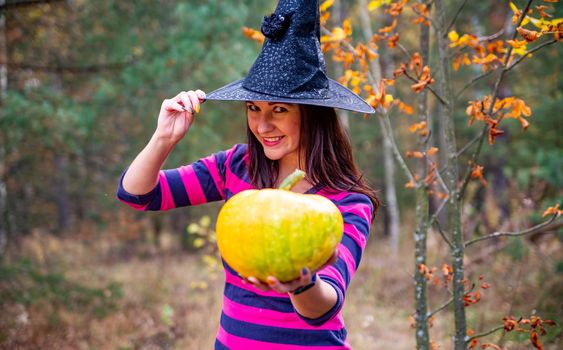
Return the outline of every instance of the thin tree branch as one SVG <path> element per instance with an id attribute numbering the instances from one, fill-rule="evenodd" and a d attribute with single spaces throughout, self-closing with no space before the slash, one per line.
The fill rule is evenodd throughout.
<path id="1" fill-rule="evenodd" d="M 433 316 L 437 313 L 441 311 L 451 304 L 452 304 L 454 299 L 452 297 L 451 299 L 440 306 L 438 308 L 427 314 L 427 317 L 428 319 Z"/>
<path id="2" fill-rule="evenodd" d="M 470 337 L 466 340 L 466 343 L 470 343 L 473 339 L 475 339 L 489 335 L 499 330 L 504 329 L 504 325 L 500 325 L 490 330 L 489 331 L 474 335 Z"/>
<path id="3" fill-rule="evenodd" d="M 458 151 L 456 156 L 458 157 L 461 155 L 476 142 L 479 140 L 480 136 L 481 135 L 479 135 L 475 137 L 465 145 Z"/>
<path id="4" fill-rule="evenodd" d="M 539 231 L 552 223 L 559 218 L 560 214 L 555 214 L 547 221 L 542 223 L 522 231 L 512 232 L 495 232 L 486 236 L 481 237 L 467 242 L 464 244 L 466 248 L 467 247 L 475 243 L 485 240 L 499 237 L 504 236 L 516 237 L 534 233 Z"/>
<path id="5" fill-rule="evenodd" d="M 390 122 L 387 111 L 380 107 L 378 109 L 378 116 L 383 119 L 384 126 L 382 129 L 385 137 L 389 140 L 392 147 L 393 153 L 396 159 L 400 166 L 404 171 L 408 178 L 411 183 L 414 184 L 415 188 L 419 186 L 418 182 L 415 180 L 414 176 L 406 163 L 399 150 L 391 130 Z M 372 83 L 372 86 L 377 86 Z"/>
<path id="6" fill-rule="evenodd" d="M 429 17 L 424 15 L 419 12 L 413 7 L 412 6 L 412 11 L 419 16 L 424 18 L 431 24 L 434 29 L 434 30 L 438 30 L 438 27 L 433 19 Z"/>
<path id="7" fill-rule="evenodd" d="M 27 7 L 44 4 L 49 3 L 66 1 L 64 0 L 20 0 L 18 1 L 6 1 L 4 4 L 0 5 L 0 11 L 8 10 L 21 7 Z"/>
<path id="8" fill-rule="evenodd" d="M 377 113 L 378 117 L 382 119 L 382 131 L 384 135 L 389 141 L 392 147 L 392 150 L 398 163 L 405 173 L 411 183 L 418 187 L 419 185 L 411 171 L 407 165 L 399 150 L 396 142 L 393 135 L 388 115 L 388 111 L 383 108 L 380 105 L 377 109 Z M 378 82 L 376 82 L 374 77 L 369 68 L 366 72 L 366 75 L 370 84 L 371 84 L 375 91 L 377 91 Z M 350 52 L 357 58 L 357 55 L 353 46 L 348 42 L 340 41 L 340 44 Z M 329 35 L 332 33 L 326 28 L 321 26 L 321 31 L 325 34 Z"/>
<path id="9" fill-rule="evenodd" d="M 121 69 L 136 62 L 133 60 L 128 60 L 130 61 L 101 64 L 95 64 L 79 66 L 67 65 L 39 65 L 27 63 L 0 62 L 0 65 L 5 65 L 11 69 L 18 69 L 42 71 L 65 73 L 83 74 L 94 73 L 105 70 L 116 70 Z"/>
<path id="10" fill-rule="evenodd" d="M 438 220 L 436 220 L 437 215 L 435 213 L 435 217 L 434 214 L 431 220 L 431 224 L 433 223 L 437 228 L 440 234 L 444 240 L 450 247 L 452 249 L 454 249 L 453 245 L 449 239 L 448 238 L 446 234 L 442 229 L 440 224 Z M 437 213 L 439 212 L 438 210 Z"/>
<path id="11" fill-rule="evenodd" d="M 497 69 L 492 69 L 487 72 L 475 77 L 463 87 L 460 91 L 455 94 L 455 99 L 457 100 L 462 93 L 468 88 L 476 82 L 481 79 L 488 76 L 496 70 Z"/>
<path id="12" fill-rule="evenodd" d="M 457 10 L 452 20 L 445 31 L 444 32 L 444 37 L 446 37 L 448 33 L 449 33 L 451 29 L 455 24 L 456 21 L 464 6 L 466 5 L 467 1 L 468 0 L 463 0 L 462 4 L 460 6 Z"/>
<path id="13" fill-rule="evenodd" d="M 441 104 L 446 105 L 448 104 L 433 88 L 428 85 L 427 84 L 425 88 L 429 90 L 439 101 Z M 405 71 L 404 74 L 406 76 L 411 80 L 416 83 L 420 82 L 415 78 L 411 76 Z"/>
<path id="14" fill-rule="evenodd" d="M 507 66 L 508 61 L 514 47 L 510 46 L 505 54 L 502 64 L 503 68 L 500 73 L 495 83 L 492 94 L 491 103 L 485 115 L 490 115 L 493 111 L 496 100 L 498 96 L 500 85 L 505 73 L 508 71 Z M 462 199 L 464 195 L 467 184 L 470 178 L 471 170 L 479 155 L 486 135 L 487 125 L 485 125 L 480 135 L 479 145 L 473 154 L 466 170 L 466 174 L 461 189 L 458 193 L 458 199 Z M 530 7 L 533 0 L 528 0 L 528 1 L 520 16 L 515 28 L 519 28 Z M 518 34 L 516 29 L 515 29 L 512 38 L 513 41 Z"/>
<path id="15" fill-rule="evenodd" d="M 539 45 L 528 51 L 522 56 L 512 64 L 506 68 L 506 71 L 509 71 L 518 64 L 526 58 L 528 57 L 528 55 L 533 53 L 544 47 L 552 44 L 557 42 L 557 39 L 552 39 L 554 40 L 547 41 Z"/>

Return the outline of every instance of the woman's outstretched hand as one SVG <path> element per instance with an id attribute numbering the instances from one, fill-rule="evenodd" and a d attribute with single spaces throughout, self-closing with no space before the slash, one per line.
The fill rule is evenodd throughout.
<path id="1" fill-rule="evenodd" d="M 312 282 L 312 279 L 315 272 L 311 272 L 308 268 L 303 268 L 300 277 L 292 281 L 283 283 L 273 276 L 267 277 L 266 283 L 262 282 L 253 276 L 249 276 L 248 278 L 243 278 L 244 283 L 252 284 L 255 287 L 263 291 L 269 291 L 273 290 L 281 294 L 284 294 L 295 290 L 300 287 L 306 286 Z M 325 267 L 336 263 L 338 256 L 338 249 L 336 249 L 332 256 L 327 261 L 319 270 L 323 269 Z"/>
<path id="2" fill-rule="evenodd" d="M 194 114 L 199 112 L 201 103 L 205 101 L 206 97 L 204 92 L 200 90 L 191 91 L 183 91 L 173 98 L 164 100 L 161 106 L 157 124 L 156 136 L 161 140 L 174 144 L 178 143 L 185 135 L 193 122 Z"/>

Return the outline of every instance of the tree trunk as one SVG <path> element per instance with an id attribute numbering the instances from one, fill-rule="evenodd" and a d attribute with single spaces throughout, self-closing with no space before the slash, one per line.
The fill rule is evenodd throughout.
<path id="1" fill-rule="evenodd" d="M 415 248 L 415 309 L 416 333 L 417 349 L 430 349 L 430 344 L 428 323 L 427 280 L 424 271 L 419 268 L 422 264 L 426 265 L 428 228 L 429 224 L 429 210 L 428 187 L 426 183 L 422 182 L 420 187 L 416 188 L 416 229 L 414 234 Z M 419 38 L 420 48 L 420 52 L 424 65 L 428 64 L 429 50 L 429 26 L 421 25 Z M 429 126 L 428 117 L 427 89 L 425 89 L 419 93 L 417 110 L 419 122 L 426 122 Z M 428 170 L 428 159 L 422 158 L 419 163 L 419 171 L 421 180 L 427 177 Z M 424 151 L 428 150 L 429 137 L 425 136 L 420 136 L 419 141 L 419 148 Z"/>
<path id="2" fill-rule="evenodd" d="M 9 219 L 7 211 L 7 187 L 5 181 L 5 170 L 6 172 L 4 140 L 0 131 L 0 257 L 4 255 L 5 248 L 7 244 L 8 237 L 8 219 Z M 0 14 L 0 110 L 5 104 L 8 84 L 7 73 L 7 53 L 6 30 L 6 24 L 5 11 L 1 11 Z M 0 0 L 0 6 L 5 6 L 5 0 Z M 1 113 L 0 118 L 2 118 Z"/>
<path id="3" fill-rule="evenodd" d="M 443 177 L 450 194 L 447 202 L 449 229 L 452 237 L 451 241 L 453 246 L 452 255 L 453 279 L 453 297 L 455 324 L 454 346 L 456 350 L 466 350 L 466 338 L 467 330 L 464 300 L 465 291 L 464 282 L 464 245 L 461 216 L 461 206 L 459 192 L 457 187 L 459 175 L 454 118 L 454 102 L 450 70 L 451 64 L 449 56 L 449 43 L 447 39 L 447 29 L 446 14 L 443 0 L 436 0 L 436 22 L 440 30 L 436 32 L 438 47 L 440 76 L 439 77 L 440 93 L 448 104 L 440 106 L 439 115 L 444 131 L 444 136 L 446 159 Z"/>
<path id="4" fill-rule="evenodd" d="M 332 14 L 333 14 L 333 18 L 337 25 L 341 25 L 343 18 L 342 14 L 343 12 L 342 4 L 340 0 L 334 2 Z M 337 109 L 337 113 L 340 121 L 345 130 L 349 132 L 349 112 L 341 109 Z M 337 63 L 334 67 L 335 78 L 341 77 L 344 73 L 343 66 Z"/>
<path id="5" fill-rule="evenodd" d="M 400 228 L 399 224 L 400 218 L 395 183 L 395 164 L 393 159 L 391 143 L 383 136 L 384 169 L 385 173 L 384 179 L 385 181 L 385 209 L 387 213 L 388 221 L 388 227 L 385 228 L 389 235 L 392 254 L 398 253 Z M 367 4 L 366 0 L 359 0 L 360 12 L 360 21 L 365 40 L 370 40 L 373 35 L 370 18 L 367 9 Z M 370 68 L 376 81 L 381 80 L 382 76 L 381 64 L 378 56 L 370 62 Z M 385 128 L 381 119 L 379 119 L 381 128 Z"/>

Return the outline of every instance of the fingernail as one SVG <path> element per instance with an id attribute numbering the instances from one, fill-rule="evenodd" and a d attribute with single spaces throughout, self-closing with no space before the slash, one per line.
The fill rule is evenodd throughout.
<path id="1" fill-rule="evenodd" d="M 309 273 L 309 272 L 308 268 L 302 268 L 302 275 L 308 275 Z"/>
<path id="2" fill-rule="evenodd" d="M 197 105 L 193 108 L 195 108 L 195 112 L 198 113 L 199 113 L 200 109 L 200 107 L 201 106 Z"/>

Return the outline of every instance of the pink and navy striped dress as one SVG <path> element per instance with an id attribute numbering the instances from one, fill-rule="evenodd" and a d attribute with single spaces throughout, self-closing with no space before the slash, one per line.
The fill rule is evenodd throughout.
<path id="1" fill-rule="evenodd" d="M 373 206 L 367 195 L 351 192 L 330 192 L 322 188 L 314 187 L 306 193 L 313 193 L 324 196 L 335 203 L 342 213 L 344 221 L 344 234 L 340 244 L 338 262 L 319 271 L 318 276 L 334 287 L 338 295 L 338 300 L 335 306 L 324 315 L 316 319 L 309 319 L 297 313 L 287 295 L 274 292 L 264 292 L 242 282 L 237 273 L 223 262 L 226 277 L 222 312 L 214 349 L 249 350 L 259 349 L 270 350 L 303 350 L 313 348 L 326 350 L 351 349 L 345 338 L 347 334 L 341 312 L 346 290 L 359 264 L 368 236 L 373 213 Z M 188 165 L 173 169 L 160 171 L 158 185 L 150 192 L 144 195 L 132 195 L 124 190 L 120 181 L 116 197 L 137 210 L 167 210 L 184 206 L 196 205 L 212 201 L 227 200 L 235 194 L 242 191 L 255 188 L 251 183 L 248 173 L 248 147 L 244 144 L 238 144 L 229 150 L 219 152 Z"/>

